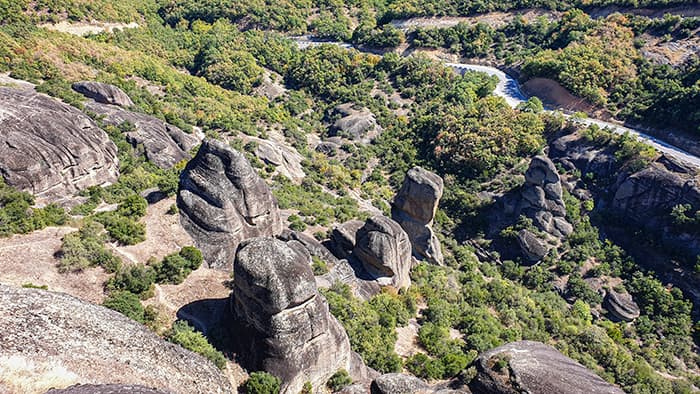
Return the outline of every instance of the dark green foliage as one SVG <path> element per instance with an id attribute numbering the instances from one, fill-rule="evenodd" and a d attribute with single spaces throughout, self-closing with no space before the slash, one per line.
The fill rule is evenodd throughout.
<path id="1" fill-rule="evenodd" d="M 156 277 L 156 272 L 152 267 L 141 264 L 137 264 L 122 269 L 113 277 L 108 280 L 105 287 L 110 290 L 119 290 L 128 291 L 142 298 L 148 298 L 148 296 L 152 295 L 153 287 Z"/>
<path id="2" fill-rule="evenodd" d="M 146 214 L 146 210 L 148 206 L 147 201 L 142 197 L 136 194 L 132 194 L 125 199 L 120 203 L 116 212 L 120 215 L 126 217 L 137 219 L 142 217 Z"/>
<path id="3" fill-rule="evenodd" d="M 57 253 L 60 259 L 58 266 L 59 272 L 73 272 L 80 271 L 89 267 L 100 266 L 109 272 L 117 272 L 121 265 L 121 260 L 103 246 L 107 239 L 104 228 L 100 223 L 89 220 L 84 223 L 79 231 L 68 234 L 64 236 L 62 245 L 60 249 Z"/>
<path id="4" fill-rule="evenodd" d="M 0 237 L 8 236 L 13 234 L 22 233 L 28 233 L 32 231 L 41 229 L 48 226 L 62 225 L 66 223 L 67 217 L 63 209 L 55 204 L 50 204 L 43 208 L 31 208 L 34 203 L 34 199 L 32 195 L 28 193 L 18 191 L 11 187 L 5 184 L 4 180 L 0 176 Z"/>
<path id="5" fill-rule="evenodd" d="M 122 216 L 114 212 L 106 212 L 95 215 L 95 220 L 103 224 L 112 239 L 124 245 L 133 245 L 145 240 L 145 225 L 129 217 Z"/>
<path id="6" fill-rule="evenodd" d="M 220 369 L 226 368 L 226 359 L 223 354 L 211 345 L 208 341 L 206 337 L 199 332 L 195 331 L 193 327 L 189 325 L 186 321 L 178 320 L 173 324 L 172 329 L 165 334 L 166 339 L 196 353 L 200 354 L 211 361 Z"/>
<path id="7" fill-rule="evenodd" d="M 192 271 L 198 269 L 203 260 L 201 252 L 193 247 L 189 246 L 182 248 L 180 252 L 168 255 L 161 261 L 153 265 L 156 274 L 156 282 L 163 283 L 179 284 L 183 282 Z"/>
<path id="8" fill-rule="evenodd" d="M 352 384 L 352 379 L 349 374 L 345 369 L 341 369 L 332 375 L 326 384 L 329 389 L 333 392 L 336 392 L 349 385 Z"/>
<path id="9" fill-rule="evenodd" d="M 115 310 L 136 321 L 142 323 L 144 322 L 144 309 L 140 301 L 138 296 L 127 291 L 117 291 L 110 293 L 103 303 L 105 307 Z"/>
<path id="10" fill-rule="evenodd" d="M 281 380 L 275 376 L 265 372 L 260 371 L 251 373 L 248 380 L 243 383 L 243 389 L 246 394 L 277 394 L 280 392 Z"/>

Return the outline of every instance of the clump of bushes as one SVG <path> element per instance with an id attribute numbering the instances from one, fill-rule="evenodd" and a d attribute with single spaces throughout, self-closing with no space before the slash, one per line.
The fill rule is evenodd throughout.
<path id="1" fill-rule="evenodd" d="M 145 311 L 137 295 L 127 291 L 116 291 L 109 294 L 109 296 L 103 301 L 103 306 L 115 310 L 136 321 L 141 323 L 145 323 Z"/>
<path id="2" fill-rule="evenodd" d="M 170 331 L 166 334 L 166 338 L 171 342 L 175 343 L 187 349 L 197 353 L 205 357 L 211 361 L 220 369 L 224 369 L 226 365 L 226 360 L 223 354 L 212 346 L 208 341 L 205 336 L 198 332 L 191 326 L 186 321 L 178 320 L 173 325 Z"/>
<path id="3" fill-rule="evenodd" d="M 104 247 L 107 237 L 101 224 L 88 219 L 78 231 L 64 235 L 62 246 L 57 253 L 60 259 L 57 267 L 60 273 L 81 271 L 89 267 L 100 266 L 109 272 L 117 272 L 121 265 L 121 260 Z"/>
<path id="4" fill-rule="evenodd" d="M 125 245 L 133 245 L 145 240 L 145 225 L 137 220 L 145 215 L 148 204 L 144 198 L 136 194 L 132 194 L 125 198 L 119 205 L 116 211 L 112 212 L 105 212 L 95 215 L 95 219 L 104 225 L 111 238 Z"/>
<path id="5" fill-rule="evenodd" d="M 35 202 L 34 197 L 30 194 L 25 192 L 21 192 L 7 185 L 2 177 L 0 177 L 0 237 L 21 233 L 27 233 L 50 226 L 63 225 L 67 220 L 67 216 L 62 208 L 54 204 L 50 204 L 43 208 L 32 208 Z"/>
<path id="6" fill-rule="evenodd" d="M 332 375 L 326 384 L 328 388 L 330 388 L 332 392 L 336 392 L 349 385 L 352 384 L 352 379 L 349 374 L 345 369 L 342 369 L 337 371 L 334 375 Z"/>
<path id="7" fill-rule="evenodd" d="M 243 389 L 246 394 L 279 394 L 281 387 L 281 379 L 266 372 L 259 371 L 251 373 L 248 380 L 243 385 Z"/>

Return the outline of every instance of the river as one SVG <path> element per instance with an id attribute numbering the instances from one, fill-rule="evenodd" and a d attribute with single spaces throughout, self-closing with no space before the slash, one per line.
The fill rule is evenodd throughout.
<path id="1" fill-rule="evenodd" d="M 592 118 L 576 118 L 575 121 L 584 125 L 596 125 L 602 128 L 606 128 L 618 134 L 628 133 L 635 136 L 640 140 L 650 145 L 660 152 L 681 162 L 700 169 L 700 158 L 682 149 L 647 134 L 641 130 L 624 126 L 606 121 Z M 495 67 L 466 63 L 445 63 L 445 65 L 452 68 L 461 73 L 469 71 L 481 72 L 497 77 L 499 81 L 493 93 L 504 98 L 511 107 L 515 107 L 529 98 L 521 91 L 519 83 L 516 79 Z M 293 37 L 300 49 L 323 44 L 337 45 L 344 48 L 361 50 L 348 43 L 336 42 L 316 41 L 308 37 Z M 572 118 L 572 114 L 562 113 L 565 117 Z"/>

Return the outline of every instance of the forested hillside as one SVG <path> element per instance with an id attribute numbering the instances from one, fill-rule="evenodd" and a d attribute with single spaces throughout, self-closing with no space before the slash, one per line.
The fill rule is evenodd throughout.
<path id="1" fill-rule="evenodd" d="M 303 392 L 337 392 L 351 383 L 377 386 L 378 374 L 401 372 L 422 379 L 425 387 L 469 390 L 484 382 L 479 355 L 502 345 L 528 339 L 549 345 L 628 393 L 692 393 L 700 387 L 698 301 L 700 196 L 697 168 L 660 154 L 634 137 L 579 123 L 580 117 L 545 110 L 537 96 L 514 108 L 494 93 L 499 78 L 476 72 L 458 73 L 435 58 L 479 59 L 518 72 L 522 81 L 546 77 L 614 117 L 650 127 L 700 134 L 700 11 L 696 1 L 355 1 L 351 2 L 195 0 L 97 1 L 67 0 L 0 0 L 0 123 L 0 143 L 44 163 L 52 144 L 19 145 L 8 130 L 50 130 L 57 125 L 104 133 L 101 155 L 112 158 L 114 182 L 99 181 L 84 187 L 69 165 L 61 171 L 44 164 L 24 167 L 0 156 L 0 240 L 0 283 L 62 291 L 121 312 L 171 342 L 201 354 L 226 372 L 226 378 L 249 393 L 278 392 L 303 384 Z M 275 376 L 250 348 L 243 335 L 258 329 L 284 353 L 274 330 L 289 323 L 326 327 L 320 340 L 341 344 L 343 338 L 371 372 L 339 369 L 329 378 Z M 86 118 L 78 120 L 62 107 L 57 118 L 29 122 L 12 102 L 39 94 L 54 97 Z M 498 24 L 462 21 L 449 26 L 398 28 L 393 19 L 429 16 L 471 17 L 500 11 L 513 17 Z M 57 198 L 37 185 L 12 181 L 28 179 L 25 171 L 57 172 L 81 191 Z M 394 234 L 371 259 L 382 262 L 380 279 L 340 271 L 340 267 L 366 263 L 376 240 L 361 245 L 362 233 Z M 436 185 L 425 221 L 400 212 L 400 198 L 428 199 L 424 180 L 409 179 L 419 166 Z M 36 235 L 56 248 L 29 262 L 16 249 Z M 329 43 L 302 49 L 294 38 L 300 35 L 349 42 L 373 54 Z M 624 10 L 674 8 L 690 9 L 696 16 L 647 17 Z M 650 56 L 663 42 L 688 49 L 684 58 Z M 231 312 L 250 320 L 234 335 L 220 327 Z M 63 151 L 82 149 L 92 159 L 94 143 L 53 142 Z M 236 239 L 222 252 L 222 236 L 249 232 L 259 240 Z M 507 358 L 488 361 L 499 376 L 510 375 Z M 384 261 L 398 256 L 404 237 L 411 257 L 392 265 Z M 335 366 L 348 349 L 317 356 Z M 527 21 L 518 11 L 534 7 L 547 14 Z M 68 28 L 88 25 L 103 31 L 78 36 Z M 0 386 L 23 390 L 0 372 Z M 275 269 L 274 259 L 289 259 L 264 280 L 257 276 Z M 221 307 L 214 300 L 233 291 L 230 302 Z M 80 81 L 100 82 L 99 89 L 75 86 Z M 303 318 L 292 314 L 302 302 L 309 311 Z M 623 13 L 594 14 L 601 7 L 614 7 Z M 402 223 L 418 219 L 418 231 Z M 351 248 L 346 232 L 354 226 Z M 35 385 L 27 393 L 50 388 Z"/>

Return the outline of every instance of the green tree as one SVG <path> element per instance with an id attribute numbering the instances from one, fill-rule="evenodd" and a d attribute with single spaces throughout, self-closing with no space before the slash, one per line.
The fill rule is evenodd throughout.
<path id="1" fill-rule="evenodd" d="M 281 380 L 277 377 L 265 372 L 260 371 L 251 373 L 248 379 L 243 385 L 243 388 L 246 394 L 277 394 L 280 392 L 281 384 Z"/>

